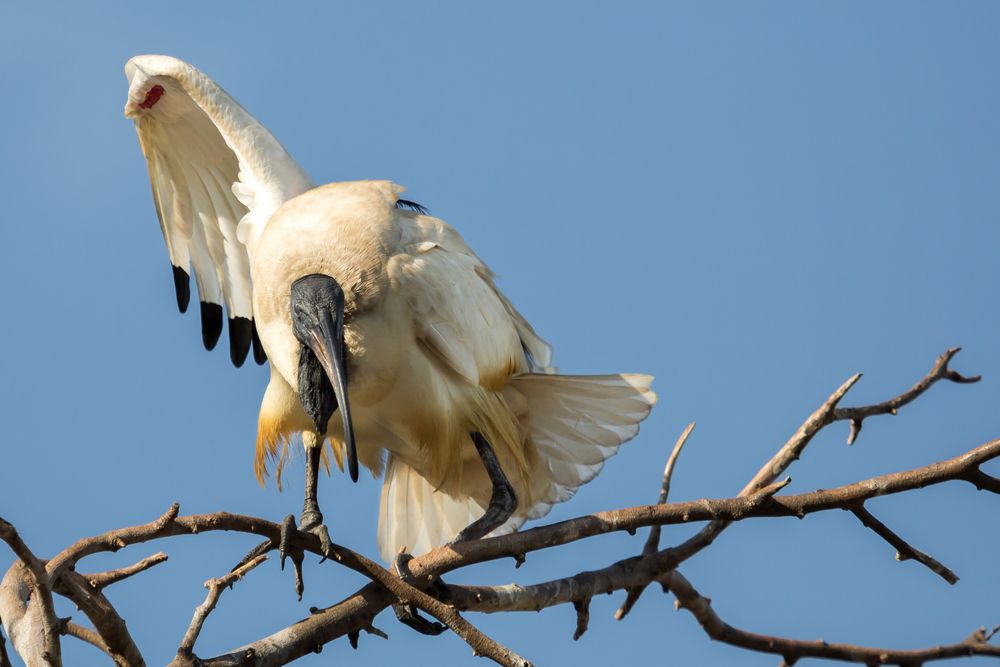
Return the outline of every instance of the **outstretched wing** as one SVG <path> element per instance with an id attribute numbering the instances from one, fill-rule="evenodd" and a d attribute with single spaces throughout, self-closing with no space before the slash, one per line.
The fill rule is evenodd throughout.
<path id="1" fill-rule="evenodd" d="M 249 254 L 268 219 L 283 202 L 313 187 L 309 179 L 274 136 L 213 81 L 191 65 L 167 56 L 136 56 L 124 66 L 130 88 L 124 114 L 134 120 L 142 152 L 146 158 L 156 210 L 172 264 L 179 310 L 185 312 L 189 299 L 189 271 L 193 267 L 199 296 L 203 342 L 209 351 L 216 346 L 223 324 L 223 306 L 228 314 L 231 359 L 236 366 L 242 365 L 252 345 L 257 364 L 267 360 L 254 329 Z"/>
<path id="2" fill-rule="evenodd" d="M 395 259 L 392 272 L 413 309 L 420 342 L 448 367 L 473 384 L 499 392 L 513 374 L 528 372 L 552 373 L 550 347 L 533 329 L 495 285 L 492 272 L 468 247 L 457 231 L 442 221 L 432 217 L 406 212 L 399 212 L 403 234 L 402 251 Z"/>

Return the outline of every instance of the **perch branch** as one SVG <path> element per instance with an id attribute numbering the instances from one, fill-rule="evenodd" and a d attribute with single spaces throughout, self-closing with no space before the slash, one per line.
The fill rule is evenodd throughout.
<path id="1" fill-rule="evenodd" d="M 420 581 L 466 565 L 517 555 L 609 532 L 635 529 L 656 524 L 673 524 L 712 519 L 732 521 L 765 516 L 804 516 L 812 512 L 847 508 L 879 495 L 899 493 L 955 479 L 977 484 L 978 465 L 1000 456 L 1000 440 L 994 440 L 952 459 L 907 471 L 888 474 L 836 488 L 794 495 L 772 497 L 785 483 L 777 483 L 748 497 L 695 501 L 629 508 L 587 516 L 503 536 L 438 548 L 408 563 L 414 580 Z M 257 667 L 276 667 L 314 651 L 317 646 L 370 626 L 375 616 L 397 599 L 378 583 L 370 583 L 345 600 L 232 653 L 201 660 L 204 666 L 221 667 L 245 664 L 243 655 L 251 654 Z M 618 562 L 593 578 L 615 576 L 609 583 L 585 584 L 586 572 L 549 587 L 562 589 L 557 595 L 546 594 L 550 604 L 569 602 L 607 592 L 647 583 L 676 567 L 692 553 L 675 548 Z M 453 586 L 456 608 L 471 610 L 514 610 L 515 603 L 529 609 L 540 608 L 535 593 L 519 594 L 513 601 L 491 604 L 488 595 L 500 586 L 466 590 Z M 226 521 L 213 515 L 178 518 L 180 526 L 197 526 L 202 530 L 237 529 L 237 515 L 225 515 Z M 243 517 L 248 521 L 255 521 L 253 534 L 269 534 L 278 525 Z M 299 535 L 303 548 L 319 554 L 318 539 L 314 545 L 309 535 Z M 345 564 L 352 554 L 345 549 Z M 475 592 L 486 593 L 476 600 Z"/>
<path id="2" fill-rule="evenodd" d="M 471 647 L 474 655 L 488 657 L 497 663 L 506 667 L 531 667 L 531 663 L 486 635 L 472 624 L 458 614 L 454 607 L 443 603 L 407 582 L 412 577 L 408 572 L 398 577 L 376 563 L 360 555 L 354 555 L 368 571 L 373 579 L 384 586 L 403 605 L 411 604 L 431 615 L 450 629 Z"/>

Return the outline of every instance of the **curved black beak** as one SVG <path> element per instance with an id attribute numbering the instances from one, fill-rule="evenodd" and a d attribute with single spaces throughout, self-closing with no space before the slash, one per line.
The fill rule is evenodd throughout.
<path id="1" fill-rule="evenodd" d="M 291 292 L 293 329 L 300 343 L 311 352 L 332 388 L 334 400 L 324 400 L 323 394 L 328 391 L 308 369 L 313 360 L 300 353 L 299 386 L 300 399 L 322 436 L 326 431 L 326 423 L 339 406 L 343 425 L 344 437 L 347 448 L 348 470 L 352 481 L 358 481 L 358 461 L 347 390 L 347 377 L 343 336 L 344 316 L 344 294 L 338 283 L 328 276 L 316 274 L 299 279 L 293 284 Z"/>

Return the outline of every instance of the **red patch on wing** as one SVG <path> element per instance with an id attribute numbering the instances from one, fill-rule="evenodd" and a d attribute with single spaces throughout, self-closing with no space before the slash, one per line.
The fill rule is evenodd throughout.
<path id="1" fill-rule="evenodd" d="M 164 87 L 160 85 L 154 85 L 147 93 L 143 102 L 139 104 L 139 107 L 145 109 L 150 109 L 159 101 L 164 92 Z"/>

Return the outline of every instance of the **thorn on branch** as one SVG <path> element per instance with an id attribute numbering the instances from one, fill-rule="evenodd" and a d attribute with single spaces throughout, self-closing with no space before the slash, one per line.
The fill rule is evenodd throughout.
<path id="1" fill-rule="evenodd" d="M 173 522 L 179 514 L 180 504 L 176 502 L 171 505 L 171 507 L 154 522 L 154 532 L 159 533 L 168 528 Z"/>
<path id="2" fill-rule="evenodd" d="M 980 491 L 985 490 L 993 493 L 1000 494 L 1000 478 L 998 478 L 983 472 L 977 467 L 968 472 L 964 478 L 975 486 Z"/>
<path id="3" fill-rule="evenodd" d="M 863 419 L 853 418 L 850 421 L 850 430 L 847 442 L 849 446 L 854 444 L 861 431 L 863 423 Z"/>
<path id="4" fill-rule="evenodd" d="M 573 640 L 576 641 L 580 639 L 587 630 L 589 625 L 590 613 L 589 609 L 591 598 L 587 597 L 573 602 L 574 609 L 576 610 L 576 628 L 573 635 Z"/>

